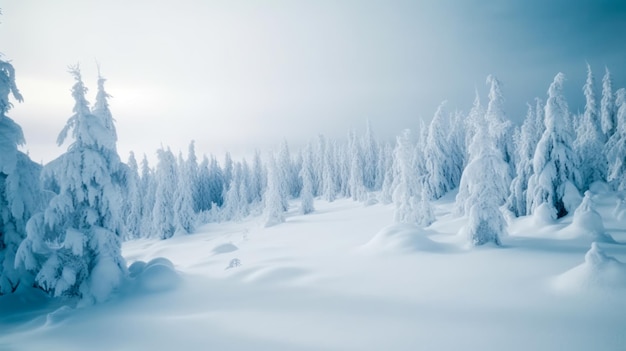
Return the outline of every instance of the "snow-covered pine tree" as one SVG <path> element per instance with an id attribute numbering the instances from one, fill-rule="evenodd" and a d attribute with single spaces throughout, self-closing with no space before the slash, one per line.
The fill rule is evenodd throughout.
<path id="1" fill-rule="evenodd" d="M 202 161 L 198 167 L 197 184 L 197 194 L 195 194 L 196 204 L 198 212 L 202 212 L 209 211 L 212 205 L 211 182 L 208 157 L 204 155 Z"/>
<path id="2" fill-rule="evenodd" d="M 617 125 L 616 126 L 615 109 L 615 98 L 613 94 L 612 81 L 611 75 L 608 67 L 605 67 L 605 74 L 602 81 L 602 95 L 600 107 L 600 111 L 601 127 L 606 139 L 610 138 L 615 133 Z"/>
<path id="3" fill-rule="evenodd" d="M 574 189 L 580 178 L 577 167 L 577 156 L 573 150 L 573 137 L 570 128 L 568 107 L 563 94 L 563 84 L 566 76 L 558 72 L 548 90 L 548 99 L 545 106 L 545 129 L 537 145 L 533 159 L 534 174 L 530 177 L 527 191 L 529 204 L 532 214 L 541 204 L 546 204 L 551 213 L 556 214 L 556 218 L 560 218 L 573 211 L 578 204 L 569 204 L 566 200 L 566 189 Z"/>
<path id="4" fill-rule="evenodd" d="M 498 133 L 490 130 L 487 120 L 479 119 L 474 137 L 469 149 L 470 161 L 463 172 L 460 189 L 467 189 L 467 198 L 462 198 L 457 197 L 457 206 L 465 209 L 465 213 L 469 216 L 467 225 L 460 230 L 467 236 L 470 243 L 475 246 L 490 243 L 500 245 L 500 238 L 505 232 L 505 221 L 499 207 L 504 203 L 508 189 L 509 166 L 504 160 L 502 152 L 496 145 Z"/>
<path id="5" fill-rule="evenodd" d="M 332 202 L 336 199 L 339 188 L 337 181 L 339 177 L 338 170 L 339 172 L 340 165 L 336 157 L 335 149 L 335 144 L 333 140 L 329 142 L 325 143 L 322 168 L 322 182 L 321 180 L 322 187 L 321 191 L 322 191 L 324 199 L 329 202 Z"/>
<path id="6" fill-rule="evenodd" d="M 141 237 L 146 237 L 153 236 L 153 211 L 156 193 L 156 182 L 154 178 L 154 173 L 150 166 L 146 155 L 144 153 L 141 165 L 141 169 L 140 190 L 142 203 L 141 208 L 142 208 L 141 227 Z"/>
<path id="7" fill-rule="evenodd" d="M 606 156 L 609 162 L 609 170 L 607 179 L 617 191 L 626 191 L 626 91 L 624 88 L 620 88 L 616 93 L 616 104 L 618 108 L 616 116 L 616 129 L 612 136 L 609 139 L 605 147 Z"/>
<path id="8" fill-rule="evenodd" d="M 397 185 L 394 191 L 393 196 L 395 207 L 394 220 L 399 223 L 411 223 L 423 226 L 427 226 L 433 223 L 435 219 L 434 213 L 427 200 L 422 196 L 425 195 L 422 186 L 422 179 L 417 175 L 414 163 L 414 146 L 411 141 L 410 130 L 406 129 L 401 135 L 397 137 L 396 147 L 394 151 L 394 162 L 397 168 Z"/>
<path id="9" fill-rule="evenodd" d="M 490 131 L 493 135 L 496 148 L 500 150 L 504 161 L 509 165 L 509 170 L 510 178 L 514 174 L 515 164 L 513 148 L 511 144 L 512 140 L 513 128 L 512 124 L 506 117 L 504 110 L 504 98 L 502 92 L 500 81 L 493 75 L 489 75 L 486 82 L 490 87 L 488 97 L 489 101 L 485 114 L 485 118 Z"/>
<path id="10" fill-rule="evenodd" d="M 392 196 L 394 189 L 396 176 L 395 171 L 393 153 L 393 149 L 390 143 L 385 143 L 381 153 L 381 159 L 383 162 L 380 167 L 383 172 L 384 170 L 383 182 L 381 187 L 380 200 L 383 204 L 388 204 L 393 201 Z"/>
<path id="11" fill-rule="evenodd" d="M 303 159 L 302 166 L 300 172 L 300 176 L 302 180 L 302 189 L 300 193 L 300 201 L 301 199 L 300 212 L 302 214 L 308 214 L 314 211 L 313 178 L 314 171 L 313 158 L 314 158 L 312 146 L 309 142 L 306 147 L 303 153 Z"/>
<path id="12" fill-rule="evenodd" d="M 176 229 L 175 234 L 187 234 L 191 233 L 195 230 L 196 218 L 193 206 L 194 206 L 193 190 L 194 177 L 191 173 L 190 164 L 183 159 L 182 153 L 179 153 L 178 159 L 177 174 L 176 178 L 177 182 L 174 194 L 174 200 L 173 204 L 174 208 L 174 220 Z"/>
<path id="13" fill-rule="evenodd" d="M 152 235 L 161 239 L 166 239 L 171 237 L 176 233 L 177 225 L 175 218 L 174 205 L 178 184 L 177 169 L 176 158 L 169 148 L 167 150 L 160 148 L 157 152 L 158 161 L 155 174 L 155 194 L 152 213 Z"/>
<path id="14" fill-rule="evenodd" d="M 250 182 L 250 190 L 252 197 L 252 204 L 259 204 L 262 202 L 263 194 L 263 190 L 265 189 L 267 180 L 264 167 L 259 150 L 255 150 L 253 158 L 252 168 Z"/>
<path id="15" fill-rule="evenodd" d="M 425 184 L 427 193 L 430 199 L 438 199 L 457 186 L 460 179 L 460 169 L 453 164 L 453 160 L 449 157 L 452 153 L 450 145 L 448 146 L 446 132 L 446 117 L 444 113 L 446 102 L 444 101 L 438 108 L 430 124 L 427 140 L 424 149 L 424 158 L 427 175 Z"/>
<path id="16" fill-rule="evenodd" d="M 264 211 L 265 223 L 265 227 L 273 226 L 285 222 L 285 212 L 283 195 L 283 191 L 281 190 L 282 174 L 283 174 L 278 167 L 276 159 L 273 153 L 269 155 L 268 164 L 268 175 L 266 191 L 264 195 L 265 207 Z"/>
<path id="17" fill-rule="evenodd" d="M 349 171 L 350 177 L 348 181 L 349 183 L 349 189 L 350 195 L 354 201 L 365 201 L 366 197 L 366 189 L 364 185 L 364 179 L 363 170 L 364 172 L 362 153 L 358 140 L 354 131 L 350 131 L 348 139 L 349 144 L 348 145 L 350 165 Z"/>
<path id="18" fill-rule="evenodd" d="M 192 140 L 188 147 L 188 153 L 186 163 L 185 165 L 188 179 L 190 183 L 190 187 L 193 200 L 192 204 L 193 210 L 196 213 L 200 212 L 201 202 L 202 202 L 201 193 L 199 190 L 199 167 L 195 149 L 195 141 Z"/>
<path id="19" fill-rule="evenodd" d="M 362 158 L 363 166 L 363 183 L 367 191 L 371 191 L 380 190 L 377 187 L 378 181 L 377 177 L 379 176 L 377 171 L 379 162 L 379 153 L 380 153 L 378 144 L 371 129 L 369 118 L 366 122 L 366 128 L 365 133 L 361 141 Z"/>
<path id="20" fill-rule="evenodd" d="M 133 239 L 141 237 L 141 225 L 143 214 L 143 202 L 142 198 L 146 195 L 142 193 L 140 182 L 139 169 L 134 153 L 131 150 L 127 164 L 129 171 L 126 177 L 126 195 L 124 199 L 125 204 L 123 213 L 126 232 L 126 236 L 125 239 Z"/>
<path id="21" fill-rule="evenodd" d="M 603 152 L 604 145 L 606 141 L 604 133 L 602 132 L 601 121 L 598 112 L 594 88 L 594 77 L 590 65 L 587 63 L 587 78 L 583 90 L 586 102 L 584 112 L 577 131 L 577 138 L 575 142 L 575 147 L 580 158 L 581 188 L 585 192 L 594 181 L 605 181 L 608 166 L 605 154 Z"/>
<path id="22" fill-rule="evenodd" d="M 216 204 L 219 208 L 223 205 L 224 199 L 224 192 L 227 186 L 225 179 L 224 170 L 220 167 L 216 158 L 212 154 L 211 156 L 209 166 L 210 180 L 211 178 L 210 187 L 210 192 L 212 196 L 211 202 Z M 231 166 L 224 169 L 230 169 L 230 176 L 232 179 L 232 161 L 230 157 L 227 153 L 226 164 Z"/>
<path id="23" fill-rule="evenodd" d="M 507 208 L 516 216 L 523 216 L 527 215 L 527 191 L 529 178 L 533 173 L 533 159 L 536 146 L 540 135 L 537 126 L 536 107 L 528 104 L 528 111 L 525 119 L 521 127 L 514 135 L 514 142 L 516 153 L 516 176 L 512 181 L 510 187 L 510 193 L 507 202 Z"/>
<path id="24" fill-rule="evenodd" d="M 20 268 L 14 266 L 16 252 L 20 244 L 26 236 L 26 224 L 31 215 L 40 210 L 43 202 L 39 178 L 41 167 L 30 160 L 28 156 L 19 151 L 17 147 L 25 142 L 21 128 L 11 119 L 6 115 L 12 106 L 8 96 L 12 96 L 16 100 L 22 103 L 23 99 L 16 85 L 14 68 L 10 63 L 0 59 L 0 295 L 7 294 L 15 291 L 20 285 L 29 286 L 33 279 L 33 275 Z"/>
<path id="25" fill-rule="evenodd" d="M 58 142 L 61 146 L 70 131 L 74 140 L 56 164 L 63 169 L 64 177 L 59 178 L 59 194 L 53 197 L 44 212 L 34 215 L 29 221 L 27 227 L 27 237 L 20 246 L 16 258 L 16 264 L 36 273 L 36 285 L 55 296 L 80 296 L 85 302 L 102 301 L 108 298 L 122 282 L 126 272 L 126 265 L 121 253 L 121 239 L 123 224 L 121 209 L 122 200 L 121 191 L 126 171 L 116 151 L 116 135 L 104 119 L 91 113 L 85 96 L 86 90 L 78 66 L 72 66 L 70 72 L 76 80 L 71 92 L 75 102 L 72 115 L 59 135 Z"/>

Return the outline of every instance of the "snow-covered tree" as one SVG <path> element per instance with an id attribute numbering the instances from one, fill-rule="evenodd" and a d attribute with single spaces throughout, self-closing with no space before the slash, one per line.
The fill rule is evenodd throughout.
<path id="1" fill-rule="evenodd" d="M 210 210 L 212 205 L 211 182 L 212 181 L 210 176 L 209 163 L 207 156 L 203 156 L 203 159 L 198 167 L 196 192 L 194 195 L 195 201 L 197 208 L 197 212 L 202 212 Z"/>
<path id="2" fill-rule="evenodd" d="M 626 90 L 622 88 L 616 92 L 616 105 L 618 106 L 616 122 L 616 129 L 612 136 L 609 139 L 605 147 L 606 156 L 609 162 L 609 168 L 607 180 L 619 191 L 626 191 Z"/>
<path id="3" fill-rule="evenodd" d="M 478 120 L 475 134 L 469 149 L 470 161 L 463 172 L 461 182 L 460 191 L 457 197 L 457 206 L 464 209 L 464 213 L 469 214 L 468 223 L 462 230 L 472 245 L 481 245 L 489 243 L 500 245 L 500 238 L 505 232 L 505 221 L 499 207 L 504 203 L 508 189 L 509 166 L 504 160 L 502 152 L 496 145 L 498 133 L 491 130 L 491 120 Z"/>
<path id="4" fill-rule="evenodd" d="M 203 200 L 202 195 L 199 188 L 199 167 L 195 149 L 195 141 L 192 140 L 188 147 L 188 152 L 187 159 L 185 163 L 186 172 L 188 180 L 190 183 L 190 187 L 193 200 L 192 205 L 194 212 L 196 213 L 200 212 L 201 204 Z"/>
<path id="5" fill-rule="evenodd" d="M 177 227 L 175 216 L 174 203 L 178 186 L 176 158 L 169 148 L 165 150 L 162 148 L 157 151 L 158 161 L 155 174 L 155 194 L 152 213 L 152 231 L 151 236 L 155 236 L 161 239 L 166 239 L 171 237 L 175 234 Z"/>
<path id="6" fill-rule="evenodd" d="M 145 237 L 152 236 L 153 224 L 152 215 L 155 201 L 156 189 L 156 182 L 154 178 L 153 170 L 151 169 L 146 155 L 144 153 L 141 165 L 140 192 L 142 195 L 142 202 L 141 209 L 142 207 L 141 228 L 141 237 Z"/>
<path id="7" fill-rule="evenodd" d="M 566 188 L 575 189 L 573 185 L 578 184 L 579 180 L 577 156 L 573 150 L 573 138 L 568 121 L 569 115 L 568 107 L 563 94 L 563 84 L 566 76 L 558 72 L 548 90 L 548 99 L 545 106 L 545 129 L 535 151 L 533 161 L 534 174 L 530 177 L 527 191 L 528 197 L 528 203 L 532 213 L 542 204 L 546 204 L 552 213 L 556 213 L 556 218 L 560 218 L 573 211 L 578 204 L 569 204 L 566 200 Z"/>
<path id="8" fill-rule="evenodd" d="M 438 107 L 433 119 L 430 124 L 428 135 L 424 149 L 424 158 L 427 175 L 425 185 L 429 199 L 438 199 L 457 186 L 460 179 L 461 172 L 460 165 L 455 165 L 454 160 L 449 157 L 452 154 L 451 147 L 447 142 L 446 130 L 448 126 L 444 112 L 445 102 Z"/>
<path id="9" fill-rule="evenodd" d="M 134 153 L 131 150 L 127 164 L 129 170 L 126 179 L 126 195 L 125 197 L 124 220 L 126 232 L 126 239 L 133 239 L 141 237 L 141 225 L 143 214 L 143 204 L 142 197 L 146 195 L 142 193 L 140 182 L 139 169 Z"/>
<path id="10" fill-rule="evenodd" d="M 308 144 L 305 149 L 303 153 L 303 159 L 302 166 L 300 172 L 300 176 L 302 180 L 302 189 L 300 193 L 301 204 L 300 207 L 300 214 L 308 214 L 314 211 L 313 179 L 314 170 L 313 167 L 313 154 L 312 145 Z"/>
<path id="11" fill-rule="evenodd" d="M 602 131 L 607 139 L 611 137 L 615 133 L 617 125 L 615 115 L 615 97 L 613 96 L 612 79 L 609 69 L 605 66 L 605 74 L 602 81 L 602 95 L 600 109 L 600 115 Z"/>
<path id="12" fill-rule="evenodd" d="M 263 190 L 265 189 L 267 180 L 263 163 L 261 158 L 261 154 L 257 149 L 255 151 L 253 159 L 251 175 L 250 182 L 250 190 L 252 197 L 252 203 L 258 204 L 262 202 L 263 194 Z"/>
<path id="13" fill-rule="evenodd" d="M 362 173 L 363 175 L 363 183 L 366 189 L 370 191 L 378 190 L 377 186 L 378 180 L 379 149 L 378 144 L 371 129 L 369 118 L 366 123 L 366 130 L 361 142 L 363 169 Z"/>
<path id="14" fill-rule="evenodd" d="M 520 129 L 514 135 L 514 142 L 516 153 L 516 176 L 512 181 L 510 187 L 510 193 L 507 202 L 507 208 L 516 216 L 523 216 L 527 214 L 527 191 L 529 179 L 533 173 L 533 159 L 536 146 L 539 140 L 540 135 L 537 122 L 537 107 L 528 104 L 528 111 L 525 119 Z"/>
<path id="15" fill-rule="evenodd" d="M 14 68 L 11 64 L 0 59 L 0 295 L 7 294 L 15 291 L 21 285 L 28 286 L 32 282 L 33 276 L 22 269 L 14 266 L 16 252 L 20 244 L 26 236 L 26 223 L 33 213 L 39 211 L 43 201 L 39 179 L 41 167 L 30 160 L 28 156 L 17 150 L 19 145 L 25 143 L 21 128 L 5 114 L 11 109 L 10 95 L 21 103 L 23 99 L 16 85 Z"/>
<path id="16" fill-rule="evenodd" d="M 356 136 L 355 131 L 350 131 L 348 139 L 349 145 L 348 145 L 350 165 L 349 171 L 350 177 L 348 181 L 349 183 L 349 189 L 350 195 L 354 201 L 364 201 L 366 196 L 366 189 L 363 182 L 363 165 L 362 152 Z"/>
<path id="17" fill-rule="evenodd" d="M 193 191 L 194 177 L 190 164 L 183 159 L 182 154 L 179 153 L 178 160 L 177 174 L 176 178 L 177 182 L 174 197 L 173 208 L 174 206 L 174 220 L 177 234 L 187 234 L 192 233 L 195 229 L 195 217 Z"/>
<path id="18" fill-rule="evenodd" d="M 586 102 L 584 113 L 577 130 L 577 138 L 575 144 L 580 159 L 581 187 L 583 191 L 588 189 L 591 184 L 596 181 L 606 181 L 607 161 L 603 151 L 605 141 L 605 136 L 602 131 L 600 118 L 597 107 L 594 88 L 594 79 L 591 68 L 588 64 L 587 66 L 587 78 L 583 90 Z"/>
<path id="19" fill-rule="evenodd" d="M 264 196 L 265 204 L 264 216 L 265 218 L 265 226 L 268 227 L 282 223 L 285 221 L 284 195 L 283 191 L 281 189 L 282 173 L 278 167 L 275 156 L 271 153 L 268 162 L 268 175 L 266 192 Z"/>
<path id="20" fill-rule="evenodd" d="M 511 123 L 506 117 L 504 110 L 504 98 L 502 92 L 500 81 L 493 75 L 487 76 L 487 83 L 490 87 L 488 96 L 489 100 L 485 116 L 486 121 L 490 131 L 493 135 L 496 148 L 500 150 L 504 161 L 509 165 L 510 173 L 512 175 L 515 167 L 513 149 L 511 143 L 512 141 L 513 127 Z"/>
<path id="21" fill-rule="evenodd" d="M 27 237 L 20 246 L 16 258 L 16 264 L 36 273 L 36 285 L 55 296 L 80 296 L 85 301 L 103 301 L 121 284 L 126 272 L 126 265 L 121 253 L 121 239 L 123 224 L 121 209 L 122 200 L 121 191 L 126 171 L 116 151 L 116 135 L 103 118 L 92 113 L 85 98 L 86 89 L 83 83 L 79 68 L 75 66 L 69 69 L 75 80 L 72 92 L 75 103 L 72 115 L 59 135 L 58 142 L 61 146 L 70 131 L 74 141 L 56 164 L 63 169 L 64 177 L 59 178 L 60 193 L 53 197 L 44 212 L 34 215 L 29 221 L 27 227 Z"/>
<path id="22" fill-rule="evenodd" d="M 422 226 L 427 226 L 433 223 L 435 219 L 434 213 L 423 190 L 421 177 L 418 177 L 414 163 L 414 147 L 410 136 L 410 132 L 407 128 L 401 135 L 397 137 L 396 147 L 394 151 L 394 162 L 397 168 L 397 184 L 393 196 L 395 206 L 394 221 L 401 223 L 413 223 Z"/>

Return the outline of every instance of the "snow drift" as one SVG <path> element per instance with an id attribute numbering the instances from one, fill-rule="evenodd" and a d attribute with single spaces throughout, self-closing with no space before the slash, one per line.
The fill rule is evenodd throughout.
<path id="1" fill-rule="evenodd" d="M 609 256 L 599 247 L 597 242 L 593 242 L 590 249 L 585 256 L 585 262 L 559 275 L 555 278 L 553 283 L 556 290 L 561 292 L 572 293 L 587 291 L 602 291 L 609 292 L 616 289 L 622 289 L 626 288 L 626 265 L 613 257 Z"/>

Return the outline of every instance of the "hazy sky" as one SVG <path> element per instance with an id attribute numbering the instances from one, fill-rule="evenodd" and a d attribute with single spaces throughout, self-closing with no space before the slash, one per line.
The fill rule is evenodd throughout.
<path id="1" fill-rule="evenodd" d="M 566 90 L 571 111 L 581 109 L 586 60 L 591 64 L 599 84 L 606 64 L 612 71 L 616 88 L 626 86 L 626 1 L 592 0 L 461 1 L 441 0 L 412 1 L 322 0 L 308 1 L 114 0 L 102 1 L 80 0 L 3 0 L 0 29 L 0 52 L 13 62 L 25 101 L 8 114 L 23 126 L 32 159 L 47 162 L 65 150 L 54 145 L 57 135 L 72 112 L 73 103 L 69 91 L 73 82 L 66 67 L 79 61 L 93 103 L 96 86 L 96 59 L 100 62 L 111 96 L 110 105 L 117 122 L 120 154 L 125 160 L 130 150 L 152 157 L 161 144 L 185 151 L 190 140 L 196 140 L 198 152 L 221 154 L 227 149 L 240 156 L 255 147 L 266 149 L 285 138 L 292 144 L 302 143 L 321 133 L 334 137 L 343 137 L 351 127 L 361 131 L 368 118 L 377 134 L 390 139 L 405 128 L 417 128 L 419 118 L 430 119 L 441 100 L 449 101 L 449 109 L 469 110 L 476 87 L 486 97 L 485 77 L 492 72 L 503 82 L 507 113 L 515 121 L 525 114 L 525 104 L 536 96 L 543 97 L 556 72 L 567 74 Z"/>

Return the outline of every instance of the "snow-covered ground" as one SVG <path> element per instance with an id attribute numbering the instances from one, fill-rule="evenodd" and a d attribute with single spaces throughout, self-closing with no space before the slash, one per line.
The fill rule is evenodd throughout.
<path id="1" fill-rule="evenodd" d="M 465 221 L 451 214 L 453 194 L 435 203 L 437 222 L 425 229 L 404 225 L 392 225 L 393 205 L 365 205 L 350 200 L 316 201 L 316 213 L 299 216 L 295 202 L 284 224 L 264 229 L 259 217 L 236 223 L 215 223 L 200 227 L 195 234 L 175 237 L 164 241 L 143 239 L 124 243 L 123 252 L 129 264 L 164 257 L 173 263 L 178 275 L 168 268 L 166 260 L 130 269 L 138 278 L 115 298 L 103 304 L 78 308 L 62 307 L 62 301 L 47 302 L 39 296 L 7 296 L 0 298 L 0 350 L 421 350 L 626 350 L 626 265 L 626 245 L 602 242 L 592 246 L 593 238 L 580 223 L 572 224 L 572 215 L 550 225 L 531 217 L 513 220 L 501 248 L 490 246 L 470 249 L 456 233 Z M 608 231 L 617 242 L 626 242 L 626 217 L 613 214 L 616 198 L 612 193 L 592 197 Z"/>

